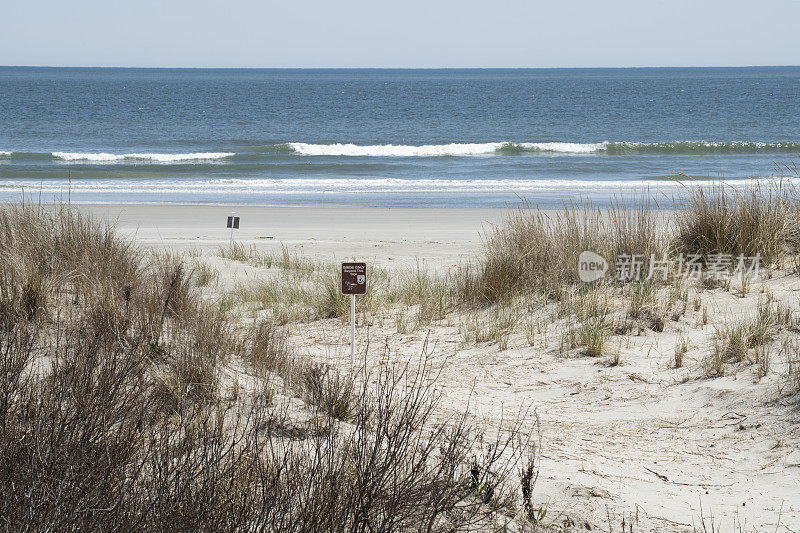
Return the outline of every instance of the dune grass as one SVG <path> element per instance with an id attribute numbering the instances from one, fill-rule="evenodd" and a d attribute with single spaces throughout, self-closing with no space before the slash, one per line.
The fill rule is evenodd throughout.
<path id="1" fill-rule="evenodd" d="M 507 299 L 510 295 L 537 292 L 557 297 L 565 286 L 580 283 L 576 266 L 579 254 L 588 249 L 610 260 L 612 275 L 615 265 L 612 258 L 619 254 L 637 254 L 645 258 L 645 269 L 652 253 L 661 256 L 665 249 L 665 242 L 661 239 L 650 200 L 635 199 L 629 204 L 619 202 L 604 210 L 587 202 L 569 204 L 552 216 L 530 205 L 511 213 L 504 222 L 490 231 L 486 238 L 483 261 L 464 269 L 459 285 L 460 298 L 465 302 L 492 303 Z"/>
<path id="2" fill-rule="evenodd" d="M 221 278 L 221 274 L 219 270 L 207 264 L 200 261 L 195 261 L 192 270 L 192 277 L 198 286 L 208 286 L 212 285 L 217 286 Z"/>
<path id="3" fill-rule="evenodd" d="M 662 332 L 671 323 L 679 323 L 691 311 L 702 316 L 695 319 L 699 324 L 708 324 L 708 309 L 699 295 L 703 290 L 732 290 L 734 280 L 743 299 L 752 291 L 752 280 L 743 276 L 682 278 L 675 267 L 690 254 L 698 254 L 705 269 L 715 254 L 727 254 L 735 264 L 739 255 L 759 256 L 763 268 L 780 265 L 784 257 L 796 253 L 800 231 L 800 193 L 783 182 L 762 182 L 737 190 L 722 182 L 708 187 L 691 187 L 672 213 L 657 213 L 654 201 L 642 196 L 612 203 L 609 208 L 600 208 L 586 201 L 569 204 L 555 214 L 528 204 L 508 215 L 507 219 L 487 233 L 481 257 L 441 276 L 421 264 L 407 272 L 381 271 L 370 277 L 368 296 L 359 300 L 360 309 L 371 317 L 387 311 L 399 334 L 437 326 L 457 311 L 460 334 L 467 343 L 495 342 L 504 351 L 515 333 L 521 333 L 530 347 L 547 336 L 546 317 L 527 313 L 523 308 L 554 301 L 559 317 L 566 319 L 562 327 L 562 348 L 583 347 L 584 353 L 595 356 L 602 354 L 610 337 L 634 330 Z M 281 257 L 271 261 L 287 270 L 293 289 L 279 281 L 266 282 L 240 299 L 259 301 L 261 308 L 271 308 L 279 323 L 300 319 L 343 318 L 349 313 L 348 303 L 338 290 L 338 270 L 333 266 L 312 268 L 310 274 L 290 274 L 305 271 L 284 247 Z M 763 363 L 754 349 L 765 344 L 772 325 L 732 324 L 717 331 L 715 352 L 704 361 L 708 374 L 722 373 L 728 362 L 747 361 Z M 586 284 L 577 277 L 577 257 L 587 249 L 607 259 L 609 272 L 604 280 Z M 619 282 L 615 258 L 621 255 L 640 257 L 640 280 Z M 652 260 L 672 260 L 666 279 L 647 279 Z M 235 250 L 230 253 L 253 263 L 253 251 Z M 675 355 L 674 366 L 682 366 L 685 349 L 678 344 Z M 760 311 L 760 320 L 770 319 Z"/>
<path id="4" fill-rule="evenodd" d="M 358 382 L 331 369 L 303 363 L 290 353 L 283 332 L 270 320 L 238 325 L 198 296 L 192 270 L 174 255 L 142 253 L 107 227 L 70 209 L 0 207 L 0 458 L 0 523 L 6 530 L 160 530 L 167 524 L 171 530 L 351 531 L 368 522 L 376 530 L 420 528 L 431 531 L 462 531 L 493 520 L 507 483 L 517 473 L 517 462 L 535 450 L 517 426 L 489 439 L 469 425 L 467 412 L 443 424 L 432 421 L 441 397 L 427 364 L 382 369 L 377 376 Z M 249 364 L 262 385 L 238 391 L 232 399 L 220 393 L 226 364 Z M 303 414 L 264 384 L 272 376 L 289 384 L 279 393 L 305 399 Z"/>
<path id="5" fill-rule="evenodd" d="M 683 335 L 678 337 L 675 345 L 673 361 L 673 365 L 675 368 L 679 368 L 683 367 L 684 356 L 685 356 L 688 350 L 689 342 L 687 336 Z"/>
<path id="6" fill-rule="evenodd" d="M 678 322 L 691 310 L 702 311 L 702 325 L 708 322 L 707 310 L 697 292 L 721 287 L 730 291 L 739 256 L 758 257 L 762 268 L 780 265 L 785 255 L 797 253 L 800 231 L 800 195 L 795 188 L 781 181 L 767 181 L 736 190 L 723 182 L 707 187 L 689 187 L 685 199 L 674 203 L 675 210 L 658 222 L 654 202 L 640 197 L 615 202 L 606 210 L 586 202 L 571 203 L 556 213 L 548 213 L 528 204 L 515 211 L 487 234 L 482 258 L 462 268 L 454 282 L 459 303 L 471 307 L 501 304 L 517 296 L 533 301 L 544 293 L 546 299 L 558 301 L 559 316 L 569 318 L 562 333 L 562 348 L 583 345 L 587 353 L 598 354 L 610 334 L 637 325 L 658 332 L 663 331 L 669 321 Z M 739 332 L 734 328 L 719 335 L 718 362 L 710 366 L 721 370 L 721 361 L 741 358 L 743 349 L 737 339 L 743 338 L 744 345 L 759 343 L 759 328 L 748 326 Z M 698 255 L 703 268 L 707 269 L 713 257 L 725 253 L 730 261 L 730 277 L 705 275 L 698 279 L 681 277 L 688 255 Z M 590 311 L 587 295 L 604 290 L 613 298 L 627 301 L 627 321 L 602 317 Z M 582 251 L 593 251 L 608 260 L 608 272 L 604 280 L 585 284 L 578 279 L 577 260 Z M 639 258 L 640 278 L 620 283 L 614 258 L 634 255 Z M 752 280 L 739 271 L 737 279 L 742 298 L 752 290 Z M 659 263 L 650 264 L 652 260 L 670 262 L 662 279 Z M 529 324 L 525 332 L 531 346 L 536 336 Z M 482 338 L 481 329 L 474 325 L 475 339 Z M 678 350 L 676 362 L 682 363 L 683 350 Z"/>
<path id="7" fill-rule="evenodd" d="M 778 263 L 788 247 L 796 248 L 798 195 L 794 188 L 781 182 L 758 183 L 744 189 L 735 189 L 723 182 L 708 187 L 698 187 L 691 189 L 686 202 L 676 213 L 676 227 L 673 242 L 676 250 L 688 254 L 699 254 L 706 258 L 714 254 L 729 254 L 735 257 L 742 255 L 749 257 L 759 255 L 764 265 Z"/>
<path id="8" fill-rule="evenodd" d="M 725 364 L 744 362 L 764 365 L 768 365 L 766 353 L 757 351 L 773 341 L 780 329 L 794 323 L 794 313 L 788 308 L 779 304 L 773 305 L 767 301 L 759 303 L 757 312 L 755 316 L 729 324 L 725 324 L 718 328 L 715 335 L 715 343 L 713 351 L 706 360 L 705 365 L 707 374 L 711 376 L 724 374 Z"/>
<path id="9" fill-rule="evenodd" d="M 786 339 L 782 347 L 782 352 L 786 358 L 786 372 L 790 388 L 792 392 L 796 393 L 800 392 L 800 341 Z"/>
<path id="10" fill-rule="evenodd" d="M 496 437 L 491 454 L 466 414 L 443 425 L 432 422 L 441 397 L 427 366 L 386 367 L 367 381 L 293 355 L 280 325 L 294 320 L 343 318 L 350 310 L 339 290 L 338 267 L 297 257 L 286 248 L 271 256 L 238 245 L 219 254 L 275 273 L 236 289 L 232 301 L 205 304 L 197 288 L 218 283 L 219 273 L 169 254 L 147 254 L 115 235 L 113 229 L 69 209 L 10 206 L 0 209 L 0 456 L 15 458 L 0 464 L 0 521 L 6 529 L 154 529 L 167 522 L 176 530 L 263 529 L 278 531 L 350 530 L 367 520 L 376 528 L 429 526 L 426 530 L 466 530 L 505 505 L 502 495 L 523 454 L 533 454 L 531 445 L 514 430 Z M 675 280 L 617 284 L 613 279 L 616 254 L 637 254 L 647 258 L 693 252 L 760 255 L 766 264 L 776 264 L 796 246 L 797 197 L 791 189 L 754 189 L 734 192 L 722 188 L 694 191 L 672 226 L 660 229 L 647 202 L 601 208 L 574 203 L 552 217 L 528 205 L 487 235 L 483 259 L 444 276 L 420 266 L 405 275 L 371 268 L 369 294 L 358 302 L 366 314 L 392 310 L 399 332 L 431 327 L 458 310 L 461 334 L 467 342 L 494 342 L 500 351 L 518 347 L 512 336 L 521 327 L 529 347 L 545 346 L 548 324 L 563 320 L 562 346 L 597 358 L 606 353 L 609 338 L 637 323 L 660 332 L 668 320 L 679 321 L 690 307 L 709 319 L 699 295 L 689 304 L 689 287 Z M 708 375 L 722 375 L 730 363 L 754 363 L 760 378 L 770 371 L 769 347 L 781 331 L 797 327 L 794 312 L 767 298 L 754 317 L 718 327 L 714 351 L 703 363 Z M 586 285 L 577 278 L 577 255 L 589 249 L 609 259 L 611 279 Z M 222 394 L 226 378 L 221 369 L 231 363 L 243 363 L 260 384 L 230 398 Z M 800 391 L 800 351 L 789 340 L 784 344 L 789 382 Z M 268 315 L 247 323 L 232 321 L 226 308 L 251 304 Z M 681 335 L 676 342 L 673 365 L 683 367 L 689 340 Z M 299 416 L 281 397 L 301 401 L 311 416 Z"/>
<path id="11" fill-rule="evenodd" d="M 580 284 L 577 268 L 578 257 L 582 251 L 593 251 L 608 261 L 608 279 L 615 279 L 617 272 L 616 258 L 637 255 L 642 279 L 650 275 L 651 259 L 679 261 L 697 253 L 705 266 L 715 254 L 728 254 L 735 263 L 739 256 L 752 257 L 758 255 L 762 266 L 777 265 L 788 251 L 796 251 L 800 242 L 800 194 L 792 185 L 779 181 L 768 181 L 736 189 L 723 182 L 710 186 L 689 187 L 684 198 L 673 203 L 674 211 L 659 224 L 655 202 L 644 195 L 615 201 L 606 210 L 586 201 L 567 204 L 559 211 L 551 213 L 527 204 L 508 215 L 506 219 L 487 233 L 482 259 L 462 269 L 456 284 L 460 301 L 475 304 L 496 303 L 516 294 L 545 293 L 557 299 L 566 287 Z M 655 280 L 668 282 L 678 273 L 674 265 L 666 271 L 667 280 L 658 279 L 662 273 L 654 262 L 652 274 Z M 742 296 L 749 290 L 749 280 L 742 278 Z"/>

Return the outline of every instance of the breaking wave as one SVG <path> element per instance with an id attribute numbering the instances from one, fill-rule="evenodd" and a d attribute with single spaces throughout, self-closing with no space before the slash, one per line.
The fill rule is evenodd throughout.
<path id="1" fill-rule="evenodd" d="M 591 143 L 557 142 L 502 142 L 429 144 L 423 145 L 384 144 L 363 145 L 351 143 L 318 144 L 297 142 L 245 147 L 234 152 L 148 153 L 70 152 L 59 151 L 47 152 L 21 152 L 0 150 L 0 159 L 13 161 L 34 160 L 53 160 L 90 163 L 134 163 L 138 161 L 170 164 L 219 162 L 229 160 L 252 163 L 265 156 L 283 156 L 374 157 L 393 158 L 533 155 L 599 155 L 616 156 L 661 155 L 787 154 L 800 155 L 800 142 L 782 141 L 769 142 L 749 141 L 716 142 L 708 141 L 634 142 L 627 141 L 617 142 L 608 141 Z"/>
<path id="2" fill-rule="evenodd" d="M 800 142 L 782 141 L 774 142 L 740 141 L 724 142 L 702 141 L 638 142 L 614 142 L 608 141 L 592 143 L 557 142 L 520 142 L 503 141 L 482 143 L 457 143 L 414 145 L 387 144 L 362 145 L 351 143 L 316 144 L 296 142 L 244 148 L 242 153 L 226 152 L 151 153 L 64 152 L 36 153 L 16 152 L 0 150 L 0 159 L 29 159 L 54 158 L 64 161 L 103 163 L 147 161 L 159 163 L 186 163 L 216 161 L 230 159 L 245 161 L 263 154 L 342 157 L 451 157 L 466 156 L 558 154 L 623 156 L 628 155 L 692 155 L 782 153 L 795 155 L 800 153 Z"/>
<path id="3" fill-rule="evenodd" d="M 312 156 L 359 156 L 382 157 L 421 157 L 454 156 L 485 155 L 528 151 L 533 152 L 590 153 L 600 150 L 604 143 L 562 143 L 558 142 L 532 143 L 490 142 L 492 143 L 455 143 L 417 146 L 409 145 L 396 145 L 388 144 L 382 145 L 330 144 L 289 143 L 288 146 L 297 154 Z"/>
<path id="4" fill-rule="evenodd" d="M 673 154 L 680 155 L 774 153 L 800 153 L 800 142 L 721 142 L 699 141 L 644 142 L 615 142 L 581 143 L 559 142 L 512 142 L 506 141 L 486 143 L 456 143 L 414 146 L 386 144 L 378 145 L 360 145 L 348 143 L 323 144 L 291 143 L 284 145 L 297 154 L 311 156 L 411 157 L 461 156 L 503 154 L 509 155 L 531 153 L 628 155 L 649 154 Z"/>
<path id="5" fill-rule="evenodd" d="M 110 162 L 128 160 L 144 160 L 169 163 L 170 162 L 195 161 L 222 159 L 235 155 L 234 153 L 226 152 L 213 152 L 191 153 L 172 154 L 168 153 L 134 153 L 124 154 L 102 153 L 64 152 L 52 152 L 51 155 L 56 158 L 68 161 L 79 161 Z"/>

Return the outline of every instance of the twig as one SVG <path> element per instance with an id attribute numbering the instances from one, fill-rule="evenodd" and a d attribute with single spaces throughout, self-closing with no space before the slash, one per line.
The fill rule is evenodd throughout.
<path id="1" fill-rule="evenodd" d="M 647 467 L 644 467 L 644 469 L 653 474 L 663 481 L 669 481 L 667 477 L 668 476 L 666 476 L 655 471 Z"/>

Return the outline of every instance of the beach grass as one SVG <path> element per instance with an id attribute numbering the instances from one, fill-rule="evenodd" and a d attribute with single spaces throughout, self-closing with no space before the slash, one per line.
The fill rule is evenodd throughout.
<path id="1" fill-rule="evenodd" d="M 173 253 L 146 254 L 115 234 L 112 228 L 69 209 L 7 206 L 0 209 L 3 230 L 0 234 L 0 451 L 8 459 L 0 469 L 0 520 L 8 530 L 153 529 L 168 524 L 175 531 L 258 529 L 275 531 L 348 530 L 368 520 L 377 528 L 445 524 L 448 532 L 491 522 L 505 483 L 515 477 L 516 461 L 535 450 L 516 428 L 485 441 L 469 423 L 467 413 L 445 424 L 431 420 L 440 399 L 426 364 L 387 368 L 366 381 L 302 361 L 292 354 L 282 330 L 273 322 L 237 323 L 198 296 L 198 274 Z M 233 397 L 222 394 L 230 365 L 245 364 L 256 372 L 247 386 L 236 377 Z M 301 400 L 306 407 L 298 410 L 289 398 Z M 275 379 L 284 380 L 285 387 L 272 386 Z"/>
<path id="2" fill-rule="evenodd" d="M 771 265 L 780 261 L 787 248 L 797 250 L 797 192 L 792 186 L 779 183 L 756 184 L 744 189 L 735 189 L 721 182 L 712 186 L 692 188 L 684 209 L 676 210 L 676 229 L 673 241 L 676 249 L 687 254 L 699 254 L 706 258 L 716 254 L 729 254 L 735 257 L 742 255 L 749 257 L 759 255 L 765 265 Z"/>
<path id="3" fill-rule="evenodd" d="M 82 525 L 155 524 L 166 517 L 184 529 L 235 527 L 239 519 L 270 529 L 284 523 L 332 529 L 361 520 L 354 498 L 367 498 L 373 503 L 363 512 L 412 525 L 421 515 L 434 522 L 448 516 L 448 530 L 465 529 L 493 514 L 531 506 L 525 475 L 512 482 L 521 453 L 490 454 L 488 462 L 473 463 L 484 442 L 466 414 L 444 425 L 435 418 L 442 396 L 428 365 L 383 365 L 369 378 L 295 354 L 287 327 L 328 320 L 340 323 L 349 315 L 349 299 L 341 293 L 337 265 L 300 256 L 285 246 L 271 255 L 241 244 L 219 250 L 217 261 L 237 261 L 256 269 L 257 276 L 225 286 L 223 272 L 201 255 L 141 251 L 110 228 L 71 209 L 9 206 L 0 209 L 0 353 L 2 450 L 22 459 L 1 473 L 5 486 L 21 487 L 41 512 L 32 518 L 16 495 L 6 491 L 2 510 L 8 524 L 34 523 L 57 530 Z M 419 338 L 431 331 L 455 330 L 463 345 L 486 346 L 500 358 L 510 351 L 592 357 L 608 368 L 629 365 L 621 347 L 635 335 L 670 334 L 662 367 L 716 377 L 750 366 L 758 380 L 775 374 L 775 353 L 785 355 L 785 384 L 800 391 L 796 309 L 762 287 L 740 284 L 737 301 L 759 300 L 754 313 L 724 323 L 714 317 L 709 350 L 696 359 L 688 358 L 692 329 L 709 323 L 708 303 L 719 294 L 733 296 L 731 284 L 708 278 L 686 280 L 671 270 L 666 278 L 623 282 L 616 278 L 615 254 L 674 259 L 697 245 L 703 253 L 758 254 L 775 269 L 794 254 L 795 197 L 790 189 L 754 189 L 729 196 L 723 187 L 692 194 L 686 208 L 664 224 L 642 200 L 601 210 L 589 204 L 572 204 L 553 216 L 526 205 L 489 233 L 480 257 L 458 268 L 439 273 L 421 261 L 404 271 L 371 267 L 367 294 L 359 300 L 359 322 L 389 321 L 397 335 Z M 577 255 L 589 249 L 610 260 L 607 278 L 586 284 L 577 276 Z M 186 512 L 197 493 L 209 503 L 201 514 Z M 80 482 L 86 493 L 58 495 L 57 488 Z M 389 496 L 381 487 L 403 479 L 402 490 Z M 512 431 L 501 438 L 506 448 L 522 436 Z M 375 465 L 369 455 L 380 450 L 384 460 Z M 367 470 L 383 475 L 380 484 L 367 474 Z M 322 488 L 335 479 L 335 493 Z M 536 451 L 526 440 L 525 453 Z M 781 212 L 768 202 L 780 201 Z"/>

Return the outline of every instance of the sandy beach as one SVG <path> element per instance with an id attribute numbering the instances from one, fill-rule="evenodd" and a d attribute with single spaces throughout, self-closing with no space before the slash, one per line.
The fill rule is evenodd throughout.
<path id="1" fill-rule="evenodd" d="M 235 211 L 240 218 L 240 229 L 233 234 L 236 242 L 266 253 L 280 251 L 282 244 L 305 256 L 328 261 L 336 261 L 356 258 L 383 266 L 408 266 L 421 259 L 435 269 L 446 268 L 467 257 L 473 256 L 482 241 L 485 231 L 501 221 L 506 209 L 337 208 L 275 207 L 238 207 Z M 235 210 L 227 206 L 102 205 L 83 205 L 81 209 L 114 225 L 123 234 L 132 237 L 142 246 L 180 251 L 195 249 L 210 253 L 229 243 L 230 231 L 226 227 L 227 217 Z"/>
<path id="2" fill-rule="evenodd" d="M 715 331 L 727 322 L 755 314 L 766 294 L 796 307 L 800 278 L 785 271 L 773 271 L 743 297 L 732 290 L 714 289 L 697 294 L 703 301 L 657 331 L 646 329 L 609 340 L 609 356 L 591 357 L 558 346 L 566 324 L 545 305 L 532 311 L 530 319 L 541 326 L 532 342 L 519 327 L 511 332 L 502 351 L 494 341 L 465 342 L 464 329 L 471 317 L 491 310 L 456 310 L 430 325 L 414 328 L 397 325 L 414 312 L 397 306 L 372 313 L 362 311 L 357 336 L 359 363 L 371 369 L 419 358 L 425 349 L 438 370 L 446 401 L 441 420 L 471 406 L 476 422 L 492 428 L 515 412 L 535 410 L 541 424 L 541 464 L 535 499 L 553 523 L 583 529 L 616 530 L 622 522 L 637 524 L 637 531 L 692 531 L 714 522 L 723 531 L 800 531 L 800 458 L 797 408 L 783 396 L 784 356 L 776 352 L 766 376 L 755 376 L 753 367 L 745 366 L 710 380 L 701 363 L 713 348 Z M 353 259 L 388 268 L 391 275 L 403 276 L 421 262 L 440 274 L 455 264 L 479 258 L 484 232 L 503 219 L 504 210 L 238 208 L 242 228 L 235 235 L 235 242 L 264 254 L 280 253 L 283 245 L 292 255 L 331 263 Z M 187 254 L 220 272 L 217 292 L 275 277 L 275 269 L 219 257 L 220 247 L 228 247 L 229 232 L 224 225 L 231 208 L 196 206 L 85 206 L 81 209 L 107 220 L 141 246 Z M 287 326 L 293 350 L 302 357 L 348 369 L 349 331 L 345 319 L 291 321 Z M 677 342 L 686 341 L 685 364 L 677 369 L 673 361 Z"/>
<path id="3" fill-rule="evenodd" d="M 732 6 L 730 2 L 507 2 L 494 6 L 456 2 L 229 2 L 222 6 L 193 2 L 45 2 L 5 2 L 0 45 L 0 532 L 539 533 L 800 533 L 800 64 L 800 1 Z"/>

